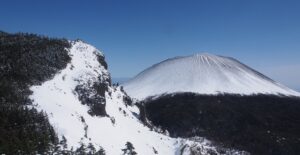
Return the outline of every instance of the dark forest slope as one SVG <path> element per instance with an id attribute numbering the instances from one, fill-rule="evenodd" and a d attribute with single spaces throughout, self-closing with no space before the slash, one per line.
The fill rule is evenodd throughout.
<path id="1" fill-rule="evenodd" d="M 68 41 L 64 39 L 53 39 L 32 34 L 23 34 L 25 33 L 9 34 L 4 32 L 0 32 L 0 114 L 0 153 L 15 154 L 28 154 L 36 151 L 41 153 L 45 152 L 51 148 L 50 146 L 57 143 L 57 138 L 53 129 L 49 123 L 46 114 L 33 108 L 27 108 L 31 103 L 28 97 L 31 93 L 29 89 L 30 86 L 40 84 L 50 78 L 61 69 L 65 68 L 70 59 L 67 49 L 71 46 Z"/>
<path id="2" fill-rule="evenodd" d="M 197 136 L 206 137 L 216 142 L 217 144 L 242 150 L 248 151 L 253 154 L 260 154 L 285 155 L 283 154 L 295 155 L 300 153 L 300 98 L 294 98 L 279 96 L 259 95 L 251 96 L 229 95 L 217 95 L 213 96 L 205 95 L 198 95 L 190 93 L 183 93 L 185 94 L 167 95 L 145 101 L 141 104 L 140 108 L 145 115 L 155 126 L 159 126 L 169 131 L 171 136 L 176 137 L 190 137 Z"/>

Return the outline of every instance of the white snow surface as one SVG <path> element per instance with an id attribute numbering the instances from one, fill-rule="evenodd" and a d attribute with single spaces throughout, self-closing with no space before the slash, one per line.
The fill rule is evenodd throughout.
<path id="1" fill-rule="evenodd" d="M 87 113 L 89 107 L 81 103 L 74 89 L 79 84 L 84 84 L 88 85 L 94 81 L 98 80 L 99 75 L 104 79 L 109 78 L 109 73 L 97 60 L 96 55 L 103 54 L 92 46 L 81 41 L 73 41 L 69 53 L 72 59 L 65 69 L 61 70 L 53 79 L 45 82 L 41 85 L 31 87 L 33 93 L 30 97 L 33 101 L 35 107 L 39 110 L 47 113 L 51 124 L 52 124 L 60 139 L 64 136 L 67 140 L 68 148 L 77 148 L 82 144 L 88 145 L 91 142 L 98 150 L 100 146 L 105 150 L 107 155 L 115 155 L 122 154 L 122 149 L 124 149 L 127 141 L 132 143 L 136 152 L 140 155 L 148 155 L 155 154 L 155 149 L 160 155 L 189 154 L 192 148 L 198 148 L 202 154 L 207 154 L 207 150 L 216 150 L 207 139 L 197 140 L 191 140 L 179 138 L 171 138 L 165 134 L 159 133 L 151 130 L 140 122 L 136 115 L 139 115 L 139 109 L 135 106 L 126 106 L 123 101 L 123 97 L 124 93 L 118 88 L 110 87 L 106 95 L 106 111 L 109 117 L 104 117 L 92 116 Z M 81 122 L 83 117 L 86 122 Z M 84 128 L 87 128 L 86 132 Z"/>
<path id="2" fill-rule="evenodd" d="M 192 92 L 202 94 L 218 94 L 222 93 L 247 95 L 256 94 L 269 94 L 293 96 L 300 96 L 300 93 L 286 87 L 276 82 L 236 60 L 229 57 L 219 56 L 206 53 L 183 57 L 177 57 L 166 60 L 160 63 L 156 64 L 140 73 L 134 78 L 123 84 L 125 90 L 131 97 L 142 100 L 150 96 L 156 96 L 161 94 L 165 94 L 183 92 Z"/>

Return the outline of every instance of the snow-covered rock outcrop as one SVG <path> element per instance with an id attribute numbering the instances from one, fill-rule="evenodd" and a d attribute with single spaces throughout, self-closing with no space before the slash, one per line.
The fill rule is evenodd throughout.
<path id="1" fill-rule="evenodd" d="M 217 148 L 204 138 L 194 139 L 171 138 L 166 134 L 156 132 L 144 125 L 139 119 L 139 110 L 137 106 L 128 104 L 125 99 L 128 95 L 119 87 L 113 87 L 110 83 L 110 76 L 105 65 L 103 64 L 103 54 L 94 47 L 81 41 L 73 41 L 69 50 L 69 54 L 71 58 L 71 62 L 52 79 L 36 86 L 31 87 L 33 93 L 30 97 L 33 101 L 34 105 L 38 110 L 43 111 L 48 114 L 49 120 L 61 140 L 66 140 L 67 148 L 75 150 L 83 146 L 93 145 L 98 151 L 101 147 L 107 155 L 113 155 L 122 154 L 127 151 L 123 149 L 130 144 L 134 147 L 134 151 L 138 154 L 143 155 L 158 154 L 165 155 L 198 153 L 206 154 L 213 153 L 218 153 Z M 228 149 L 226 149 L 227 153 L 244 153 Z"/>

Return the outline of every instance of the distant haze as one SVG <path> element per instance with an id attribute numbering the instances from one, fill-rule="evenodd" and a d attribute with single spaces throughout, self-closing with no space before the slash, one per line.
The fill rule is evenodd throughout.
<path id="1" fill-rule="evenodd" d="M 121 84 L 129 80 L 131 78 L 121 77 L 112 77 L 112 83 L 116 84 L 117 83 Z"/>

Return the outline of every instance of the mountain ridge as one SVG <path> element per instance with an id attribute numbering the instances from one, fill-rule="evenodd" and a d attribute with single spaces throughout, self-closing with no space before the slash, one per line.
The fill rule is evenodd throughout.
<path id="1" fill-rule="evenodd" d="M 170 137 L 167 132 L 161 131 L 159 127 L 149 127 L 140 120 L 141 114 L 138 107 L 120 86 L 112 85 L 110 73 L 103 53 L 93 46 L 80 40 L 53 39 L 43 36 L 25 33 L 10 34 L 6 33 L 0 33 L 0 68 L 1 72 L 0 87 L 0 154 L 94 154 L 98 155 L 135 154 L 150 155 L 154 154 L 171 155 L 176 154 L 188 155 L 193 153 L 200 154 L 220 154 L 220 149 L 227 154 L 248 154 L 246 152 L 215 145 L 204 137 L 185 138 L 175 137 Z"/>
<path id="2" fill-rule="evenodd" d="M 185 102 L 181 100 L 170 107 L 169 101 L 174 97 L 184 99 L 181 95 L 176 95 L 166 96 L 166 100 L 150 100 L 159 104 L 141 104 L 127 95 L 122 86 L 112 85 L 110 73 L 103 53 L 93 46 L 80 40 L 73 41 L 62 39 L 53 39 L 32 34 L 22 33 L 14 34 L 0 33 L 0 39 L 4 42 L 0 43 L 1 52 L 0 59 L 0 75 L 5 78 L 0 78 L 0 104 L 0 153 L 9 154 L 95 154 L 100 155 L 109 154 L 139 154 L 146 155 L 150 154 L 175 155 L 207 154 L 216 155 L 224 154 L 245 155 L 250 153 L 242 147 L 238 148 L 230 145 L 224 146 L 213 139 L 207 139 L 206 135 L 194 135 L 190 138 L 189 130 L 184 134 L 180 134 L 171 128 L 169 133 L 168 127 L 155 121 L 161 118 L 172 126 L 179 125 L 184 128 L 193 129 L 192 133 L 199 130 L 193 126 L 183 117 L 174 123 L 173 119 L 181 115 L 186 116 L 191 116 Z M 186 119 L 199 121 L 198 110 L 205 110 L 207 106 L 215 106 L 206 102 L 203 107 L 198 107 L 197 100 L 188 94 L 182 94 L 188 97 L 187 102 L 193 106 L 197 113 L 193 119 Z M 164 116 L 165 110 L 174 113 L 171 118 Z M 203 56 L 203 62 L 212 64 L 209 59 Z M 217 100 L 219 96 L 205 96 L 213 100 Z M 216 122 L 210 116 L 206 122 Z M 233 96 L 225 97 L 225 103 Z M 225 112 L 229 107 L 222 109 L 218 109 Z M 204 96 L 193 96 L 197 99 Z M 287 107 L 295 110 L 297 108 Z M 182 126 L 185 122 L 187 126 Z"/>
<path id="3" fill-rule="evenodd" d="M 121 87 L 115 87 L 111 85 L 110 79 L 110 75 L 106 67 L 100 63 L 99 59 L 97 59 L 97 55 L 103 56 L 103 54 L 93 46 L 81 41 L 73 41 L 70 49 L 71 61 L 65 69 L 64 69 L 52 79 L 43 83 L 42 85 L 30 87 L 33 92 L 31 97 L 38 110 L 46 111 L 49 115 L 49 121 L 54 127 L 60 140 L 66 139 L 66 145 L 68 149 L 79 148 L 83 152 L 91 151 L 89 145 L 93 146 L 97 149 L 104 150 L 106 154 L 122 154 L 122 151 L 133 151 L 139 154 L 176 154 L 180 149 L 182 154 L 189 154 L 190 151 L 206 154 L 210 152 L 218 153 L 217 146 L 212 145 L 211 142 L 203 138 L 196 140 L 185 139 L 178 137 L 171 138 L 166 133 L 154 131 L 139 120 L 140 114 L 139 108 L 134 104 Z M 245 152 L 227 148 L 222 149 L 229 154 L 233 153 L 248 154 Z M 131 150 L 126 150 L 125 146 L 130 146 Z M 84 89 L 77 90 L 78 86 Z M 103 89 L 100 93 L 98 89 Z M 96 108 L 96 113 L 92 110 Z"/>

